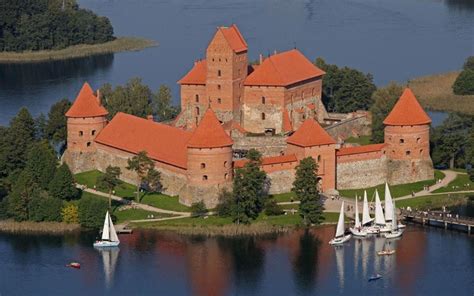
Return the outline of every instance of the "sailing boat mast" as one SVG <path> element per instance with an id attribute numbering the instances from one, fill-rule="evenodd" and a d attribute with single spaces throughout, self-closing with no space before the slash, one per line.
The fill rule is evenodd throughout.
<path id="1" fill-rule="evenodd" d="M 386 224 L 385 221 L 383 210 L 382 208 L 380 198 L 377 190 L 376 188 L 375 195 L 375 224 L 380 225 L 384 225 Z"/>
<path id="2" fill-rule="evenodd" d="M 364 191 L 363 212 L 362 219 L 362 225 L 365 225 L 371 222 L 372 220 L 369 213 L 369 208 L 367 198 L 367 193 L 368 192 Z"/>
<path id="3" fill-rule="evenodd" d="M 355 228 L 359 228 L 361 227 L 361 223 L 359 218 L 358 201 L 358 197 L 356 194 L 355 203 Z"/>
<path id="4" fill-rule="evenodd" d="M 387 223 L 393 219 L 393 211 L 392 206 L 393 208 L 392 198 L 389 187 L 387 181 L 385 184 L 385 196 L 384 194 L 385 200 L 385 220 Z"/>

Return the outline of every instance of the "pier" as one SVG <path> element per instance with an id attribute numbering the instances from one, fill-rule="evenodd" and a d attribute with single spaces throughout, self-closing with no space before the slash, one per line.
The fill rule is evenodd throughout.
<path id="1" fill-rule="evenodd" d="M 457 216 L 448 216 L 449 213 L 443 212 L 411 211 L 401 210 L 401 216 L 405 221 L 419 224 L 432 226 L 449 230 L 455 230 L 465 232 L 467 232 L 469 235 L 473 233 L 474 229 L 474 219 L 469 217 Z"/>

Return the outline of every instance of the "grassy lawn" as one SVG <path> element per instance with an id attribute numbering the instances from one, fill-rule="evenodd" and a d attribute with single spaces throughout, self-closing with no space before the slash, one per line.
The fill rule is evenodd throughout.
<path id="1" fill-rule="evenodd" d="M 451 196 L 446 195 L 441 195 L 423 196 L 397 201 L 396 206 L 399 208 L 403 207 L 405 208 L 409 206 L 413 209 L 417 209 L 421 210 L 426 209 L 439 209 L 443 206 L 448 206 L 457 204 L 463 202 L 466 196 L 462 195 L 451 194 Z"/>
<path id="2" fill-rule="evenodd" d="M 287 192 L 289 193 L 285 193 L 270 195 L 270 198 L 274 198 L 276 202 L 289 202 L 293 200 L 293 201 L 297 200 L 295 193 L 291 192 Z"/>
<path id="3" fill-rule="evenodd" d="M 176 196 L 170 196 L 162 194 L 154 193 L 150 194 L 147 194 L 142 197 L 141 202 L 142 203 L 146 204 L 162 209 L 181 212 L 188 212 L 191 210 L 190 207 L 188 207 L 179 203 L 179 198 Z"/>
<path id="4" fill-rule="evenodd" d="M 436 182 L 435 179 L 443 179 L 445 177 L 445 174 L 438 170 L 435 170 L 435 179 L 417 182 L 390 186 L 390 191 L 392 195 L 392 197 L 401 197 L 402 196 L 410 195 L 412 192 L 417 192 L 423 190 L 423 188 L 425 185 L 431 186 L 434 185 Z M 368 199 L 370 201 L 375 198 L 375 189 L 377 189 L 379 193 L 379 195 L 382 201 L 384 199 L 385 185 L 381 184 L 374 187 L 370 187 L 370 188 L 339 190 L 341 196 L 348 197 L 348 198 L 354 198 L 355 195 L 363 196 L 364 190 L 367 190 Z"/>
<path id="5" fill-rule="evenodd" d="M 150 216 L 152 215 L 154 219 L 159 218 L 168 217 L 172 215 L 170 215 L 159 213 L 148 211 L 141 209 L 125 209 L 121 210 L 120 208 L 117 208 L 113 211 L 113 215 L 117 218 L 117 222 L 115 223 L 121 223 L 132 220 L 137 220 L 146 219 Z"/>
<path id="6" fill-rule="evenodd" d="M 450 170 L 460 173 L 467 173 L 467 171 L 468 170 L 459 168 L 455 168 Z"/>
<path id="7" fill-rule="evenodd" d="M 358 137 L 350 137 L 344 141 L 347 143 L 353 143 L 362 145 L 366 145 L 371 144 L 371 136 L 362 136 Z"/>
<path id="8" fill-rule="evenodd" d="M 456 178 L 452 181 L 445 187 L 440 188 L 434 191 L 434 193 L 448 192 L 459 191 L 474 190 L 474 182 L 470 181 L 469 176 L 466 174 L 458 174 Z"/>

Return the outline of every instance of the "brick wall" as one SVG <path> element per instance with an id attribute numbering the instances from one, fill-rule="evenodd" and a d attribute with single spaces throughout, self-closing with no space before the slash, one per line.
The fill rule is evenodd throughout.
<path id="1" fill-rule="evenodd" d="M 387 158 L 379 152 L 364 153 L 352 155 L 338 156 L 337 159 L 337 189 L 344 189 L 365 188 L 375 186 L 384 183 L 387 179 Z"/>
<path id="2" fill-rule="evenodd" d="M 277 136 L 261 136 L 255 137 L 251 136 L 237 137 L 233 137 L 234 144 L 233 147 L 234 150 L 246 150 L 255 149 L 261 152 L 265 156 L 272 156 L 279 155 L 286 150 L 286 141 L 287 137 L 281 136 L 275 135 Z"/>

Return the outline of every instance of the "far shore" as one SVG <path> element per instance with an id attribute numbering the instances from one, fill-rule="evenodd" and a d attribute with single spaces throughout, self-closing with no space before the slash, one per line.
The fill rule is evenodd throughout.
<path id="1" fill-rule="evenodd" d="M 28 233 L 51 234 L 62 234 L 80 231 L 81 229 L 80 224 L 70 224 L 58 222 L 36 222 L 30 221 L 18 222 L 11 220 L 0 221 L 0 232 L 13 233 Z"/>
<path id="2" fill-rule="evenodd" d="M 64 49 L 56 50 L 29 51 L 21 52 L 0 52 L 0 63 L 28 63 L 70 59 L 84 57 L 95 55 L 106 54 L 127 51 L 137 51 L 145 48 L 157 46 L 157 42 L 149 39 L 134 37 L 119 37 L 112 41 L 100 44 L 88 45 L 87 44 L 70 46 Z"/>

